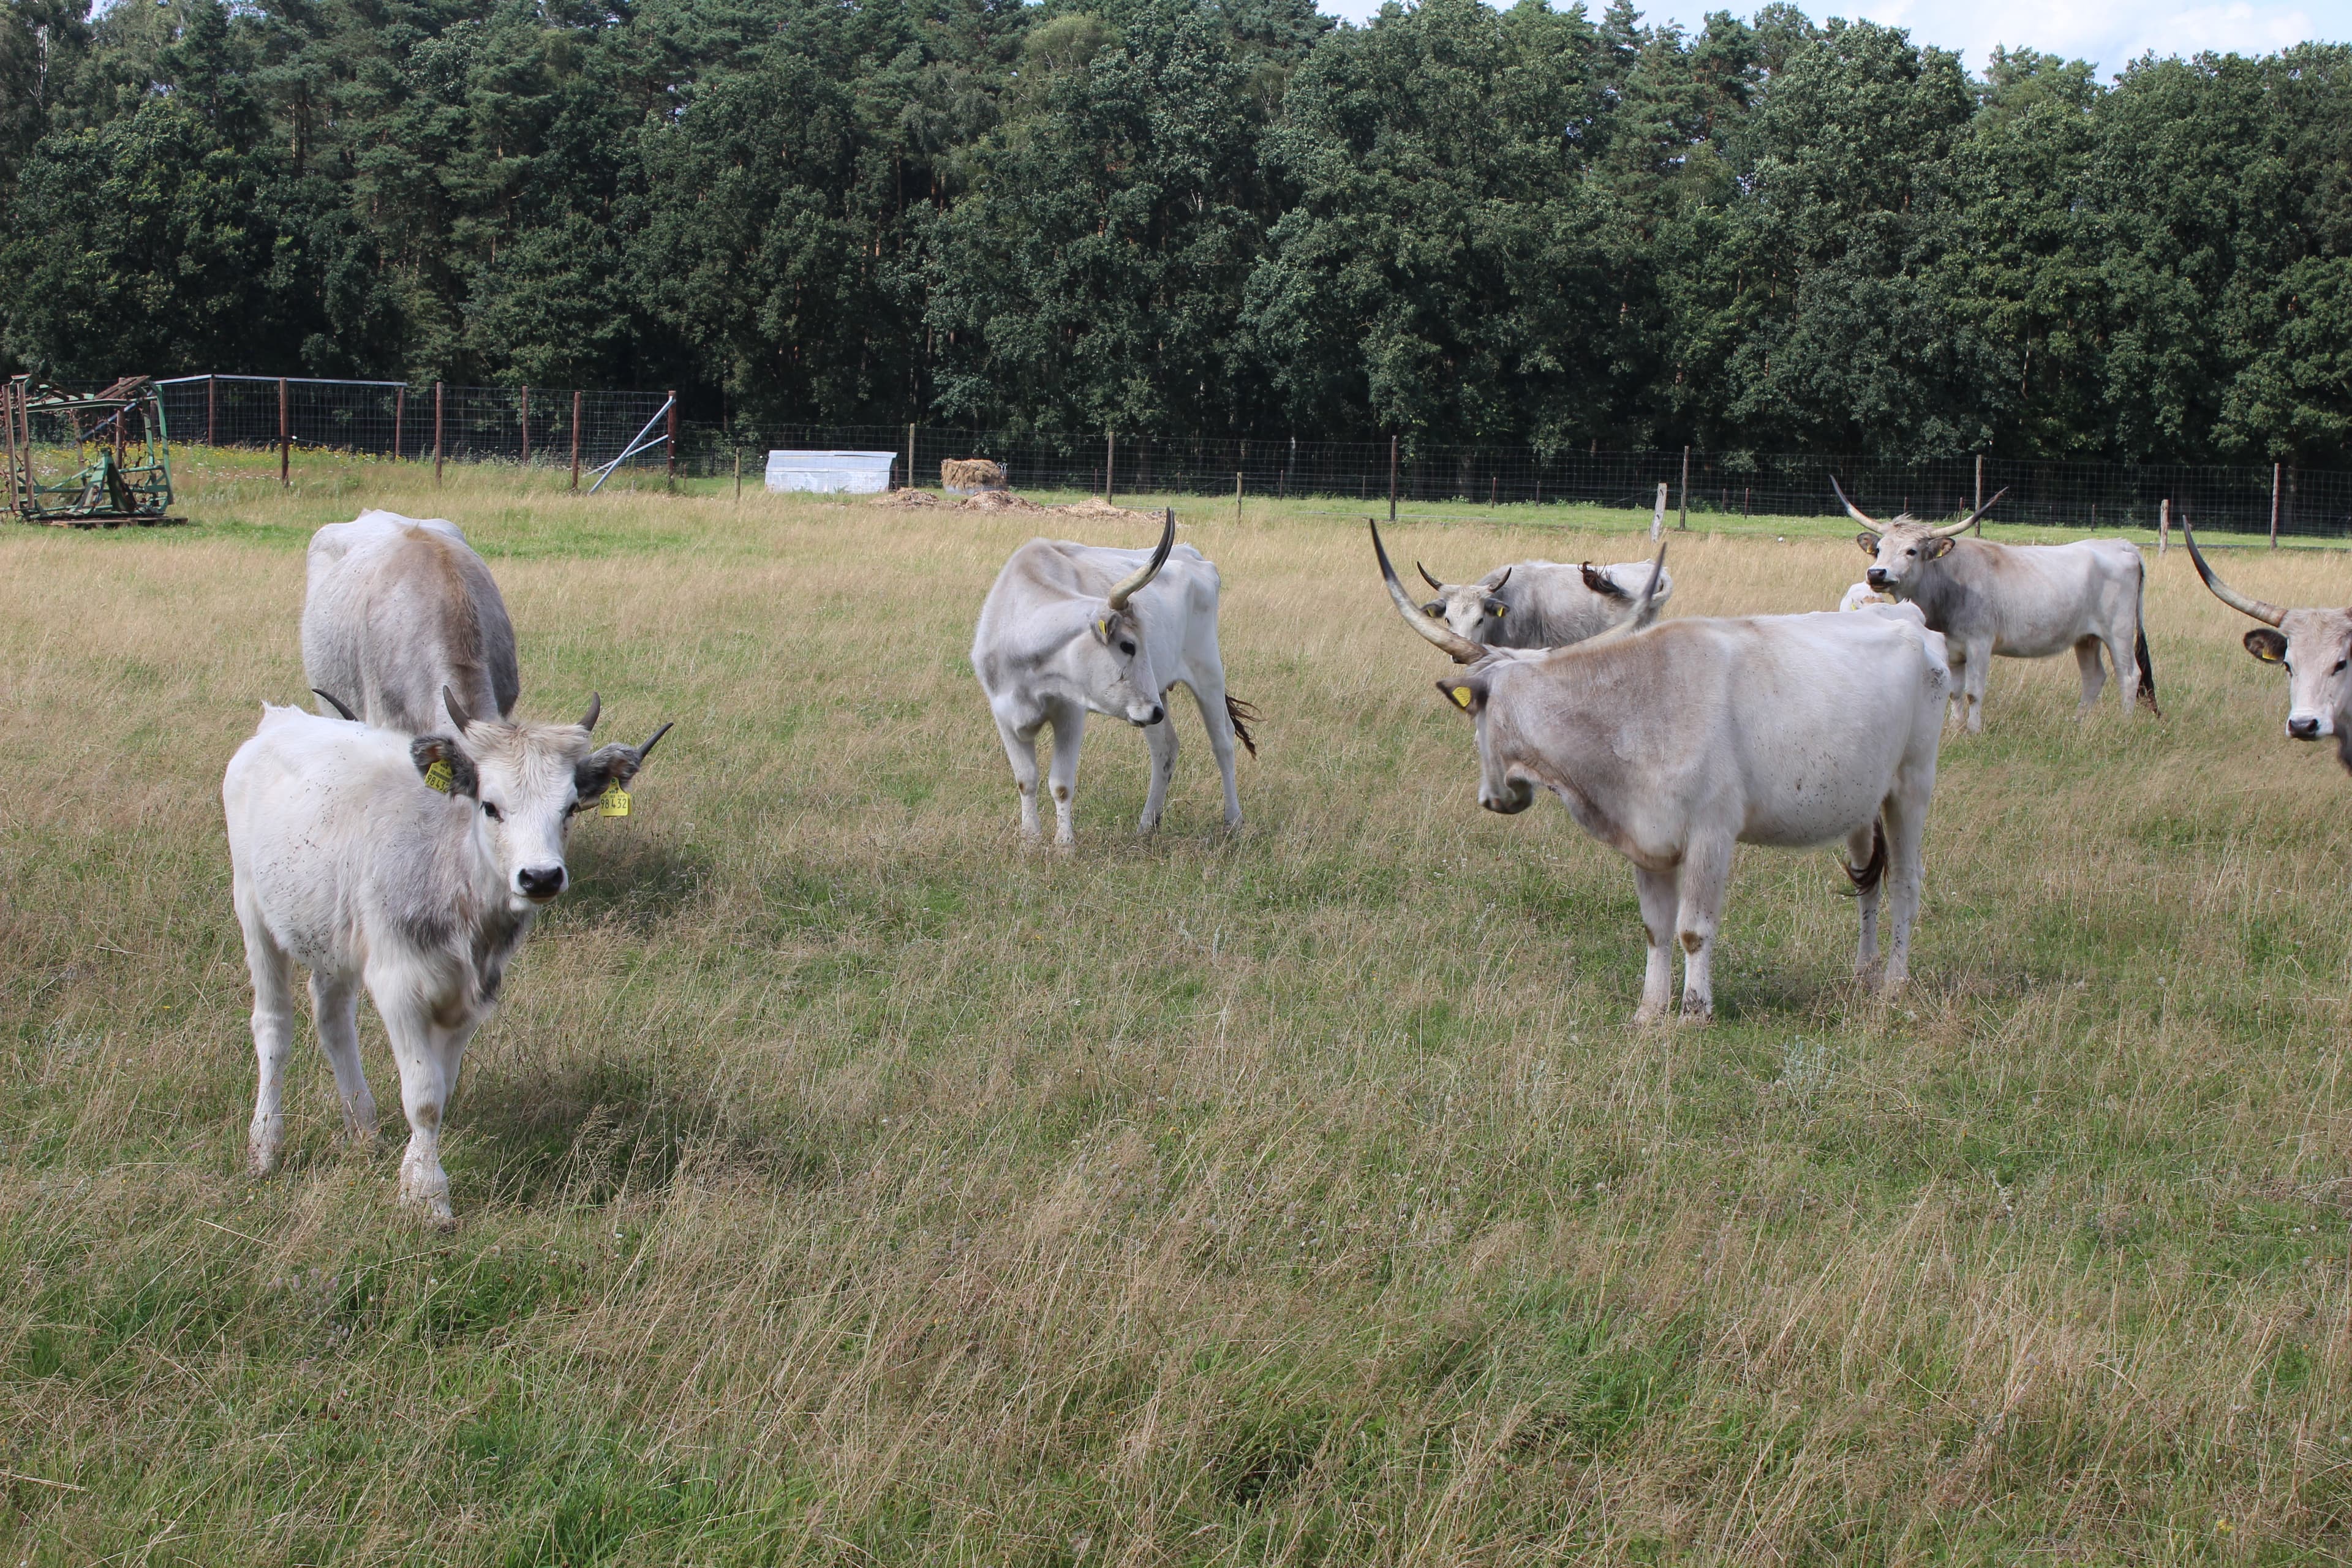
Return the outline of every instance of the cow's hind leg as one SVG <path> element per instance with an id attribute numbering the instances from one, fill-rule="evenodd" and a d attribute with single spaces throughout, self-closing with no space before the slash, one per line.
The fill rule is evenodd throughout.
<path id="1" fill-rule="evenodd" d="M 358 986 L 352 977 L 335 977 L 313 971 L 310 983 L 316 1031 L 335 1079 L 348 1136 L 355 1142 L 368 1142 L 375 1136 L 378 1111 L 363 1069 L 356 1026 Z"/>
<path id="2" fill-rule="evenodd" d="M 1040 724 L 1032 724 L 1024 730 L 1015 726 L 1000 714 L 996 718 L 1002 742 L 1015 777 L 1020 802 L 1020 834 L 1024 840 L 1036 841 L 1042 835 L 1036 799 L 1039 779 L 1035 742 Z"/>
<path id="3" fill-rule="evenodd" d="M 2078 718 L 2088 715 L 2094 709 L 2106 683 L 2106 673 L 2101 660 L 2101 641 L 2094 637 L 2084 637 L 2074 645 L 2081 683 Z M 2128 710 L 2129 694 L 2126 689 L 2126 704 Z M 2126 666 L 2118 662 L 2117 668 L 2119 673 Z"/>
<path id="4" fill-rule="evenodd" d="M 1635 1016 L 1636 1023 L 1651 1023 L 1664 1017 L 1672 1003 L 1674 970 L 1673 958 L 1674 924 L 1679 898 L 1677 871 L 1655 872 L 1634 868 L 1641 913 L 1647 943 L 1647 956 L 1642 1002 Z"/>
<path id="5" fill-rule="evenodd" d="M 1676 919 L 1676 938 L 1685 952 L 1684 1016 L 1703 1020 L 1713 1017 L 1711 981 L 1712 951 L 1734 850 L 1733 840 L 1695 837 L 1686 847 L 1679 880 L 1680 897 Z"/>
<path id="6" fill-rule="evenodd" d="M 251 1027 L 258 1069 L 256 1106 L 249 1128 L 248 1156 L 253 1170 L 265 1173 L 275 1168 L 284 1138 L 283 1079 L 291 1057 L 293 1027 L 290 958 L 273 937 L 243 886 L 236 888 L 235 904 L 243 931 L 254 996 Z"/>
<path id="7" fill-rule="evenodd" d="M 1057 821 L 1055 843 L 1066 848 L 1075 845 L 1074 818 L 1075 790 L 1086 719 L 1085 710 L 1074 704 L 1056 707 L 1051 713 L 1054 739 L 1049 777 Z"/>
<path id="8" fill-rule="evenodd" d="M 1222 778 L 1225 825 L 1230 829 L 1239 827 L 1243 820 L 1236 785 L 1234 721 L 1222 677 L 1192 690 Z"/>
<path id="9" fill-rule="evenodd" d="M 2134 646 L 2135 627 L 2127 626 L 2119 635 L 2106 637 L 2105 645 L 2116 673 L 2120 708 L 2126 720 L 2132 718 L 2137 702 L 2142 677 Z"/>
<path id="10" fill-rule="evenodd" d="M 1854 970 L 1857 979 L 1868 981 L 1878 963 L 1879 916 L 1884 873 L 1882 825 L 1874 821 L 1851 833 L 1846 842 L 1850 879 L 1853 880 L 1859 907 L 1860 929 Z"/>
<path id="11" fill-rule="evenodd" d="M 1923 780 L 1898 778 L 1896 790 L 1888 796 L 1883 805 L 1887 858 L 1884 878 L 1889 884 L 1891 933 L 1880 989 L 1890 994 L 1906 982 L 1910 943 L 1920 901 L 1924 879 L 1922 843 L 1933 780 L 1932 761 Z"/>
<path id="12" fill-rule="evenodd" d="M 1163 693 L 1161 721 L 1144 729 L 1150 753 L 1150 772 L 1146 803 L 1139 825 L 1139 831 L 1148 834 L 1155 830 L 1160 821 L 1180 749 L 1171 713 L 1167 712 Z"/>

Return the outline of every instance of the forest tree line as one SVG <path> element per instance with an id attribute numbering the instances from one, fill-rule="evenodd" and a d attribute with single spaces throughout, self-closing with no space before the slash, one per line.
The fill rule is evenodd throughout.
<path id="1" fill-rule="evenodd" d="M 1623 447 L 2343 464 L 2352 445 L 2352 48 L 2310 44 L 2266 58 L 2143 58 L 2115 78 L 2026 47 L 1997 54 L 1983 77 L 1895 28 L 1810 19 L 1788 4 L 1686 31 L 1647 25 L 1625 0 L 1602 12 L 1433 0 L 1340 26 L 1294 0 L 8 0 L 0 32 L 1 351 L 16 368 L 64 383 L 207 370 L 683 390 L 689 413 L 738 424 L 943 422 L 993 427 Z"/>

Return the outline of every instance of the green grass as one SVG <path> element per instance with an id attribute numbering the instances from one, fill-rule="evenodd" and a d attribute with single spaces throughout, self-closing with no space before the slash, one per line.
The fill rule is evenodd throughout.
<path id="1" fill-rule="evenodd" d="M 1192 717 L 1161 835 L 1138 841 L 1145 749 L 1121 726 L 1089 734 L 1074 856 L 1020 850 L 1011 780 L 966 661 L 973 614 L 1003 554 L 1033 531 L 1113 539 L 1127 524 L 658 490 L 576 499 L 540 477 L 301 457 L 289 493 L 267 459 L 185 458 L 186 528 L 0 535 L 0 709 L 16 762 L 0 840 L 0 1561 L 238 1563 L 2330 1562 L 2352 1552 L 2352 1142 L 2341 1063 L 2352 998 L 2342 771 L 2278 734 L 2285 694 L 2176 553 L 2153 568 L 2147 619 L 2167 718 L 2074 721 L 2072 661 L 1997 667 L 1984 735 L 1946 744 L 1911 989 L 1889 1005 L 1848 985 L 1853 912 L 1830 855 L 1742 854 L 1725 919 L 1712 1029 L 1634 1030 L 1642 943 L 1630 874 L 1549 805 L 1514 820 L 1479 813 L 1467 726 L 1431 689 L 1436 657 L 1393 624 L 1353 511 L 1177 500 L 1189 537 L 1221 564 L 1232 687 L 1269 715 L 1231 838 Z M 368 503 L 456 518 L 493 563 L 522 637 L 526 713 L 570 717 L 593 687 L 618 733 L 677 721 L 624 823 L 583 819 L 570 892 L 535 933 L 467 1062 L 445 1145 L 460 1228 L 436 1234 L 392 1205 L 397 1114 L 374 1150 L 346 1150 L 323 1062 L 297 1054 L 284 1172 L 242 1171 L 254 1074 L 216 787 L 260 700 L 299 697 L 302 541 Z M 1677 539 L 1676 615 L 1833 605 L 1859 553 L 1825 522 L 1815 532 Z M 1456 575 L 1526 554 L 1631 559 L 1647 515 L 1557 512 L 1555 542 L 1469 515 L 1400 524 L 1395 547 Z M 2340 556 L 2233 557 L 2241 587 L 2283 602 L 2352 600 Z M 378 1099 L 397 1101 L 379 1026 L 362 1027 Z"/>

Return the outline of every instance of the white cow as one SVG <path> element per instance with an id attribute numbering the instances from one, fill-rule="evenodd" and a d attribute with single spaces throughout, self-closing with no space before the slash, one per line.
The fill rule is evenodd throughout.
<path id="1" fill-rule="evenodd" d="M 429 732 L 441 723 L 441 690 L 451 689 L 469 712 L 503 719 L 510 715 L 520 690 L 515 637 L 503 600 L 486 563 L 452 522 L 369 510 L 353 521 L 320 527 L 310 541 L 301 637 L 308 685 L 344 715 L 415 735 Z"/>
<path id="2" fill-rule="evenodd" d="M 2335 737 L 2340 763 L 2352 773 L 2352 610 L 2338 608 L 2284 608 L 2238 592 L 2211 571 L 2184 519 L 2183 530 L 2194 565 L 2207 586 L 2223 602 L 2264 624 L 2244 635 L 2243 645 L 2258 660 L 2284 667 L 2290 678 L 2290 707 L 2284 728 L 2289 738 L 2308 742 Z"/>
<path id="3" fill-rule="evenodd" d="M 1958 537 L 2005 495 L 2005 489 L 1959 522 L 1935 528 L 1902 516 L 1882 525 L 1855 508 L 1832 477 L 1832 487 L 1850 515 L 1866 527 L 1856 542 L 1874 561 L 1865 576 L 1869 588 L 1918 606 L 1929 628 L 1946 635 L 1958 683 L 1953 700 L 1969 732 L 1981 731 L 1983 698 L 1992 656 L 2038 659 L 2074 650 L 2081 679 L 2080 713 L 2091 710 L 2106 682 L 2099 653 L 2104 646 L 2116 673 L 2122 710 L 2129 716 L 2136 698 L 2159 713 L 2142 616 L 2145 570 L 2137 547 L 2126 540 L 2087 540 L 2059 545 L 2013 545 Z"/>
<path id="4" fill-rule="evenodd" d="M 1054 731 L 1050 778 L 1057 820 L 1056 845 L 1074 844 L 1073 801 L 1086 714 L 1116 716 L 1144 730 L 1151 752 L 1151 776 L 1139 827 L 1148 834 L 1160 820 L 1178 745 L 1163 699 L 1177 683 L 1192 690 L 1221 771 L 1227 827 L 1242 822 L 1234 770 L 1234 739 L 1256 754 L 1247 724 L 1258 717 L 1249 706 L 1228 697 L 1217 640 L 1220 582 L 1216 568 L 1191 546 L 1175 546 L 1172 508 L 1151 553 L 1034 538 L 1016 550 L 999 574 L 982 607 L 971 658 L 1017 781 L 1023 838 L 1038 840 L 1036 735 L 1048 723 Z"/>
<path id="5" fill-rule="evenodd" d="M 399 1197 L 449 1223 L 448 1184 L 437 1156 L 442 1117 L 469 1038 L 493 1010 L 504 972 L 541 907 L 566 887 L 565 841 L 572 816 L 633 778 L 667 724 L 640 747 L 591 745 L 601 704 L 593 698 L 579 725 L 520 724 L 471 717 L 453 693 L 443 693 L 455 732 L 417 737 L 266 704 L 257 731 L 232 757 L 222 784 L 233 869 L 233 895 L 255 991 L 252 1027 L 260 1076 L 248 1149 L 257 1172 L 272 1169 L 283 1140 L 282 1079 L 292 1050 L 291 967 L 307 967 L 317 1030 L 336 1080 L 348 1130 L 356 1140 L 373 1137 L 377 1111 L 358 1054 L 356 991 L 364 983 L 390 1036 L 411 1136 L 400 1170 Z"/>
<path id="6" fill-rule="evenodd" d="M 1584 829 L 1633 862 L 1649 952 L 1638 1022 L 1661 1018 L 1670 1007 L 1675 944 L 1685 952 L 1684 1015 L 1712 1016 L 1711 956 L 1736 843 L 1798 847 L 1844 839 L 1862 910 L 1856 973 L 1866 976 L 1877 963 L 1880 888 L 1892 880 L 1892 931 L 1882 978 L 1888 992 L 1903 984 L 1922 879 L 1921 839 L 1931 796 L 1950 676 L 1939 637 L 1906 605 L 1872 612 L 1651 622 L 1655 605 L 1643 602 L 1624 629 L 1570 647 L 1548 650 L 1486 649 L 1422 613 L 1395 576 L 1374 525 L 1372 538 L 1388 592 L 1409 626 L 1468 668 L 1436 684 L 1476 725 L 1482 807 L 1506 815 L 1526 810 L 1538 786 L 1556 794 Z"/>
<path id="7" fill-rule="evenodd" d="M 1653 570 L 1649 562 L 1633 562 L 1597 567 L 1589 563 L 1572 565 L 1531 559 L 1496 569 L 1475 584 L 1444 584 L 1417 562 L 1416 568 L 1439 597 L 1423 605 L 1423 613 L 1446 624 L 1455 633 L 1488 647 L 1540 647 L 1570 646 L 1630 620 Z M 1660 575 L 1654 604 L 1662 605 L 1673 594 L 1671 576 Z"/>

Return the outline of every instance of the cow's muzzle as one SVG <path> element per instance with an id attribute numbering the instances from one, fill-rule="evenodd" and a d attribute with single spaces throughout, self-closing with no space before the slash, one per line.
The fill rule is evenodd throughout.
<path id="1" fill-rule="evenodd" d="M 516 875 L 516 891 L 535 902 L 548 902 L 562 893 L 566 884 L 567 874 L 562 865 L 548 868 L 520 869 Z"/>
<path id="2" fill-rule="evenodd" d="M 2331 727 L 2323 718 L 2308 715 L 2291 715 L 2286 723 L 2286 733 L 2293 739 L 2308 742 L 2319 740 L 2329 734 Z"/>
<path id="3" fill-rule="evenodd" d="M 1499 792 L 1482 788 L 1479 795 L 1480 805 L 1486 809 L 1499 815 L 1516 815 L 1528 809 L 1534 800 L 1534 790 L 1527 781 L 1520 779 L 1510 780 Z"/>
<path id="4" fill-rule="evenodd" d="M 1892 584 L 1893 579 L 1885 570 L 1874 566 L 1865 573 L 1865 580 L 1869 586 L 1875 590 L 1885 590 Z"/>
<path id="5" fill-rule="evenodd" d="M 1154 703 L 1147 709 L 1129 708 L 1127 716 L 1129 722 L 1139 728 L 1149 727 L 1161 721 L 1165 717 L 1166 710 L 1163 706 Z"/>

